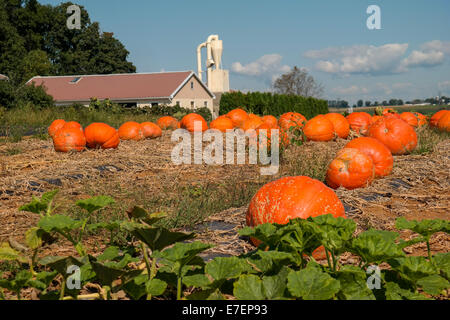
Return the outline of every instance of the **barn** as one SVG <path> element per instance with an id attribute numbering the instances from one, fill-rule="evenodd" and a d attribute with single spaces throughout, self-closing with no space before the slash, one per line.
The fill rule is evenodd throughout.
<path id="1" fill-rule="evenodd" d="M 144 107 L 162 105 L 174 106 L 178 103 L 182 108 L 194 109 L 206 107 L 214 114 L 218 113 L 213 104 L 215 96 L 193 71 L 177 72 L 142 73 L 124 74 L 92 75 L 54 76 L 36 76 L 29 80 L 27 84 L 43 85 L 49 95 L 53 97 L 56 105 L 67 105 L 76 104 L 89 105 L 91 98 L 96 98 L 100 100 L 108 99 L 116 103 L 126 106 Z"/>

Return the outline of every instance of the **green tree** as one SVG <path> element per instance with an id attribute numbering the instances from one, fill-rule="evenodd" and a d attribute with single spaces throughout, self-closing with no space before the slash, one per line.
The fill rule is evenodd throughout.
<path id="1" fill-rule="evenodd" d="M 362 101 L 364 100 L 358 100 L 357 103 L 358 108 L 359 107 L 363 107 L 364 102 Z"/>

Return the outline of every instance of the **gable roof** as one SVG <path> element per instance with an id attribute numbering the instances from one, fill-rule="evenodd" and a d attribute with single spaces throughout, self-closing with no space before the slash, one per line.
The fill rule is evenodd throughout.
<path id="1" fill-rule="evenodd" d="M 27 84 L 43 85 L 47 89 L 47 93 L 53 97 L 55 101 L 88 101 L 94 97 L 99 99 L 124 100 L 166 99 L 172 99 L 192 77 L 196 77 L 211 97 L 214 98 L 214 94 L 204 85 L 192 71 L 184 71 L 182 72 L 138 73 L 128 74 L 90 75 L 52 76 L 44 77 L 36 76 L 29 80 Z"/>

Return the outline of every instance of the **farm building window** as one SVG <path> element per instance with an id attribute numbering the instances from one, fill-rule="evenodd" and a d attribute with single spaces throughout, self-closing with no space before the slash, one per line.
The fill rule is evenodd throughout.
<path id="1" fill-rule="evenodd" d="M 194 89 L 194 84 L 195 83 L 191 82 L 191 89 Z"/>
<path id="2" fill-rule="evenodd" d="M 208 103 L 206 100 L 204 103 L 204 107 L 207 108 L 208 107 Z"/>
<path id="3" fill-rule="evenodd" d="M 194 101 L 191 101 L 191 108 L 194 108 Z"/>
<path id="4" fill-rule="evenodd" d="M 76 83 L 80 81 L 81 79 L 81 77 L 77 77 L 73 78 L 70 82 L 71 83 Z"/>

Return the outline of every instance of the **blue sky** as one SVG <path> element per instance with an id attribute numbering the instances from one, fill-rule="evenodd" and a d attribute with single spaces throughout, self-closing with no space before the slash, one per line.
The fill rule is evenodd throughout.
<path id="1" fill-rule="evenodd" d="M 223 68 L 230 70 L 230 87 L 237 90 L 268 90 L 274 78 L 296 65 L 307 69 L 325 88 L 324 99 L 344 99 L 354 103 L 359 99 L 380 101 L 391 98 L 413 99 L 435 96 L 440 92 L 444 95 L 450 96 L 450 1 L 446 0 L 371 0 L 321 0 L 311 1 L 289 0 L 270 1 L 262 0 L 193 1 L 115 0 L 72 0 L 88 9 L 92 21 L 98 21 L 103 31 L 112 32 L 126 47 L 130 52 L 129 60 L 135 64 L 138 72 L 150 72 L 188 70 L 197 70 L 196 59 L 196 47 L 211 34 L 218 34 L 224 43 Z M 369 15 L 365 12 L 369 5 L 378 5 L 381 10 L 381 30 L 369 30 L 365 24 Z M 39 0 L 44 4 L 60 4 L 61 0 Z"/>

